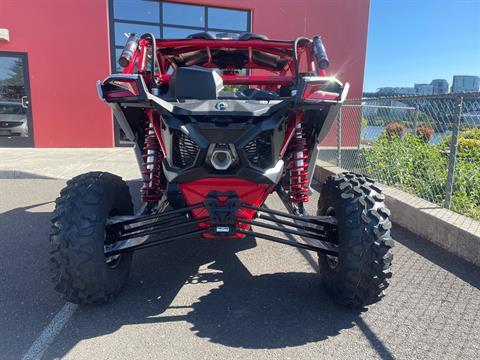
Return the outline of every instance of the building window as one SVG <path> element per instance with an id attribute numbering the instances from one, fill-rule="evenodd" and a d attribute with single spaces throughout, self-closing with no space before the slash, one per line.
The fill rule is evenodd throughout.
<path id="1" fill-rule="evenodd" d="M 114 18 L 120 20 L 128 20 L 146 22 L 156 23 L 160 23 L 160 3 L 151 1 L 138 1 L 118 0 L 114 0 L 114 8 L 113 10 Z"/>
<path id="2" fill-rule="evenodd" d="M 206 31 L 219 32 L 239 33 L 249 31 L 251 27 L 251 15 L 249 10 L 237 10 L 215 7 L 194 5 L 164 1 L 142 0 L 109 0 L 110 16 L 111 52 L 113 71 L 119 72 L 123 70 L 117 65 L 117 60 L 125 43 L 127 38 L 126 34 L 134 32 L 140 34 L 148 32 L 152 33 L 158 38 L 184 38 L 193 33 Z"/>
<path id="3" fill-rule="evenodd" d="M 163 13 L 163 20 L 162 18 L 164 24 L 184 26 L 194 27 L 197 29 L 203 29 L 205 26 L 205 9 L 203 6 L 199 6 L 165 2 L 162 3 Z"/>
<path id="4" fill-rule="evenodd" d="M 233 10 L 217 8 L 208 8 L 208 27 L 212 29 L 228 29 L 243 32 L 248 31 L 248 19 L 249 13 L 245 11 Z"/>

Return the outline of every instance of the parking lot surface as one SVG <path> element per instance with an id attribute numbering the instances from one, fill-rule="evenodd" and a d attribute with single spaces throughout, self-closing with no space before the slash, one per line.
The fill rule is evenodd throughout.
<path id="1" fill-rule="evenodd" d="M 136 252 L 129 282 L 120 297 L 112 305 L 97 307 L 84 307 L 66 304 L 52 289 L 48 269 L 48 242 L 49 220 L 54 200 L 66 181 L 26 175 L 23 179 L 0 179 L 0 359 L 38 358 L 95 359 L 310 359 L 479 359 L 480 350 L 480 270 L 401 229 L 394 229 L 393 234 L 396 241 L 392 283 L 384 300 L 361 313 L 334 305 L 321 287 L 314 254 L 262 240 L 213 240 L 191 239 Z M 273 197 L 266 204 L 272 208 L 283 208 L 277 198 Z M 133 192 L 138 191 L 138 181 L 129 181 Z"/>

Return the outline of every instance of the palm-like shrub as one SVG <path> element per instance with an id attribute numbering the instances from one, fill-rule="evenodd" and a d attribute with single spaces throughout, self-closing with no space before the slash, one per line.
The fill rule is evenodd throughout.
<path id="1" fill-rule="evenodd" d="M 417 126 L 416 131 L 416 133 L 417 137 L 425 142 L 430 142 L 433 137 L 434 133 L 434 129 L 429 125 L 425 124 L 424 124 Z"/>
<path id="2" fill-rule="evenodd" d="M 391 122 L 387 124 L 386 129 L 386 133 L 388 137 L 388 139 L 392 140 L 397 139 L 403 139 L 406 133 L 407 133 L 407 129 L 404 123 L 398 122 Z"/>

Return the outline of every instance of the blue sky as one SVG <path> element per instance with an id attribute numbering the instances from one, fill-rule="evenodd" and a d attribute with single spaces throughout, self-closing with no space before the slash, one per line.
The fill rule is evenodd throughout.
<path id="1" fill-rule="evenodd" d="M 389 86 L 411 86 L 415 83 L 427 83 L 436 78 L 444 78 L 451 84 L 453 75 L 480 75 L 480 0 L 371 0 L 365 80 L 364 91 L 375 91 L 378 87 Z"/>

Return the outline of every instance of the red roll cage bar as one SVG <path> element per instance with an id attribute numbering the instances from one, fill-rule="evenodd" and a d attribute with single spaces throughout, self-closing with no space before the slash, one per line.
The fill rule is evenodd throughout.
<path id="1" fill-rule="evenodd" d="M 263 70 L 271 72 L 275 75 L 235 75 L 233 70 L 239 70 L 232 67 L 226 68 L 233 73 L 221 75 L 225 85 L 264 85 L 269 87 L 293 84 L 297 81 L 299 67 L 302 61 L 306 61 L 306 71 L 311 74 L 315 74 L 319 76 L 326 76 L 326 71 L 318 66 L 313 55 L 314 49 L 312 40 L 305 38 L 299 38 L 294 41 L 264 40 L 259 39 L 245 40 L 219 39 L 186 39 L 156 40 L 155 43 L 158 72 L 154 75 L 160 85 L 168 83 L 170 76 L 167 72 L 172 67 L 177 67 L 171 57 L 198 51 L 205 51 L 207 55 L 207 60 L 197 65 L 209 68 L 219 68 L 212 56 L 212 50 L 224 49 L 229 50 L 247 49 L 248 61 L 241 69 Z M 124 69 L 123 74 L 141 73 L 145 74 L 147 70 L 147 59 L 153 43 L 148 39 L 142 38 L 128 65 Z M 264 54 L 275 55 L 284 61 L 285 65 L 280 69 L 263 65 L 255 61 L 254 51 Z"/>

